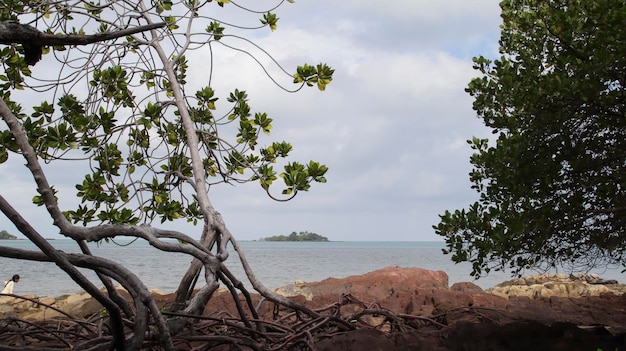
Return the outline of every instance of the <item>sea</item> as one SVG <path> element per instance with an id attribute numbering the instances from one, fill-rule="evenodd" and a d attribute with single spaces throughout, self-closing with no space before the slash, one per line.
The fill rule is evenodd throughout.
<path id="1" fill-rule="evenodd" d="M 449 286 L 456 282 L 472 282 L 486 289 L 512 278 L 510 272 L 493 271 L 487 276 L 476 280 L 470 275 L 471 263 L 454 264 L 448 255 L 442 254 L 443 242 L 410 241 L 406 242 L 351 241 L 339 242 L 293 242 L 241 241 L 240 245 L 257 278 L 267 287 L 272 289 L 291 284 L 298 280 L 306 282 L 319 281 L 330 277 L 339 278 L 362 274 L 390 266 L 415 267 L 432 270 L 442 270 L 449 276 Z M 174 292 L 181 278 L 189 266 L 191 258 L 184 254 L 159 251 L 142 240 L 132 241 L 89 243 L 93 254 L 118 262 L 130 270 L 142 280 L 147 288 L 160 290 L 165 293 Z M 19 260 L 0 257 L 0 278 L 7 280 L 14 274 L 19 274 L 21 278 L 14 291 L 18 295 L 57 296 L 82 292 L 81 288 L 54 264 Z M 226 265 L 247 287 L 251 288 L 236 254 L 232 249 Z M 590 271 L 605 279 L 614 279 L 622 283 L 625 277 L 618 267 Z M 48 241 L 57 249 L 68 253 L 80 252 L 75 242 L 63 239 Z M 2 240 L 0 246 L 37 250 L 34 244 L 27 240 Z M 88 270 L 80 269 L 97 286 L 101 286 L 94 273 Z"/>

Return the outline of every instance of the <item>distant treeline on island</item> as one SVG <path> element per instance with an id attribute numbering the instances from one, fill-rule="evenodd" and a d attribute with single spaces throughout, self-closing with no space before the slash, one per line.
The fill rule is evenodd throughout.
<path id="1" fill-rule="evenodd" d="M 272 236 L 260 239 L 260 241 L 277 241 L 310 242 L 329 242 L 328 238 L 321 235 L 315 233 L 305 232 L 295 233 L 297 232 L 293 232 L 289 235 L 284 235 Z"/>
<path id="2" fill-rule="evenodd" d="M 6 230 L 2 230 L 1 232 L 0 230 L 0 240 L 16 240 L 17 238 L 17 237 L 7 232 Z"/>

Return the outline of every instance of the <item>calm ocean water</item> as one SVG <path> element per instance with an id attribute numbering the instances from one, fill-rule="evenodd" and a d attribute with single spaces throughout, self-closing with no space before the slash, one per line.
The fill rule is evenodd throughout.
<path id="1" fill-rule="evenodd" d="M 456 282 L 471 281 L 486 289 L 511 278 L 508 273 L 495 272 L 476 281 L 469 275 L 472 267 L 468 264 L 454 264 L 447 255 L 442 255 L 443 242 L 329 242 L 325 243 L 271 242 L 239 242 L 249 262 L 260 281 L 271 289 L 292 283 L 296 280 L 317 281 L 332 277 L 339 278 L 366 273 L 389 266 L 416 267 L 433 270 L 443 270 L 448 274 L 450 286 Z M 125 246 L 119 246 L 112 243 L 90 244 L 94 254 L 111 259 L 124 265 L 140 277 L 148 288 L 155 288 L 165 292 L 173 292 L 191 261 L 189 256 L 158 251 L 143 241 L 138 241 Z M 14 292 L 21 295 L 34 294 L 41 296 L 58 296 L 82 291 L 66 274 L 53 264 L 9 259 L 0 257 L 0 278 L 7 279 L 14 274 L 20 274 L 21 278 Z M 232 253 L 225 264 L 245 283 L 246 279 L 236 254 Z M 79 252 L 75 242 L 68 240 L 52 240 L 52 244 L 58 249 L 67 252 Z M 26 240 L 2 240 L 0 245 L 25 249 L 35 249 L 34 245 Z M 623 283 L 623 276 L 618 269 L 608 269 L 603 271 L 591 271 L 606 279 L 615 279 Z M 91 271 L 82 270 L 93 282 L 99 281 Z"/>

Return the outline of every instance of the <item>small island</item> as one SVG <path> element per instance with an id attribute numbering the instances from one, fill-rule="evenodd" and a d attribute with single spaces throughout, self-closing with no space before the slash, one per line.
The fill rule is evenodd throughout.
<path id="1" fill-rule="evenodd" d="M 6 230 L 2 230 L 1 232 L 0 230 L 0 240 L 17 240 L 17 237 L 7 232 Z"/>
<path id="2" fill-rule="evenodd" d="M 305 232 L 295 233 L 297 232 L 292 232 L 291 234 L 286 236 L 284 235 L 272 236 L 260 239 L 260 241 L 279 241 L 300 242 L 329 242 L 328 238 L 321 235 L 315 233 Z"/>

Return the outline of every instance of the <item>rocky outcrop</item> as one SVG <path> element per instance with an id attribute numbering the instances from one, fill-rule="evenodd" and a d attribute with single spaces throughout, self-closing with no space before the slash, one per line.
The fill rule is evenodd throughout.
<path id="1" fill-rule="evenodd" d="M 527 297 L 533 299 L 556 297 L 576 298 L 594 296 L 601 296 L 605 294 L 621 295 L 626 292 L 626 286 L 614 280 L 604 280 L 593 274 L 580 274 L 576 275 L 554 274 L 545 274 L 543 275 L 531 275 L 503 282 L 488 290 L 489 293 L 507 298 L 516 297 Z"/>
<path id="2" fill-rule="evenodd" d="M 425 323 L 418 328 L 396 333 L 367 328 L 332 335 L 315 345 L 317 350 L 342 350 L 346 351 L 377 350 L 447 351 L 458 350 L 521 350 L 622 350 L 626 337 L 626 299 L 624 286 L 613 281 L 604 281 L 596 276 L 575 276 L 553 275 L 531 276 L 510 280 L 486 291 L 470 282 L 455 283 L 448 289 L 448 277 L 444 272 L 410 268 L 389 267 L 369 273 L 340 279 L 332 278 L 317 282 L 298 282 L 277 291 L 313 309 L 328 307 L 348 298 L 354 298 L 364 304 L 344 304 L 338 311 L 343 316 L 351 316 L 363 309 L 386 309 L 398 315 L 403 314 L 441 321 L 446 326 Z M 66 313 L 74 317 L 87 317 L 103 308 L 85 293 L 54 298 L 30 296 L 22 298 L 0 297 L 0 317 L 18 317 L 32 319 L 49 319 Z M 206 316 L 215 313 L 237 315 L 237 310 L 229 293 L 222 290 L 213 297 L 204 312 Z M 279 308 L 253 294 L 252 306 L 261 306 L 259 312 L 260 318 L 272 319 Z M 156 303 L 166 309 L 173 300 L 173 294 L 165 295 L 153 290 Z M 366 322 L 375 325 L 384 321 L 386 317 L 373 315 Z"/>
<path id="3" fill-rule="evenodd" d="M 619 329 L 626 325 L 626 298 L 624 285 L 609 282 L 598 284 L 603 281 L 596 276 L 571 276 L 557 275 L 529 276 L 508 281 L 486 291 L 474 284 L 467 282 L 455 283 L 449 289 L 447 275 L 441 271 L 432 271 L 416 268 L 387 267 L 373 272 L 339 279 L 331 278 L 318 282 L 298 282 L 275 291 L 315 309 L 325 307 L 337 303 L 347 294 L 370 306 L 379 306 L 397 313 L 429 317 L 446 313 L 447 323 L 474 322 L 486 319 L 506 323 L 518 320 L 533 320 L 548 324 L 562 322 L 580 325 L 601 325 Z M 57 297 L 26 296 L 22 298 L 0 297 L 0 317 L 19 317 L 27 319 L 48 319 L 66 315 L 78 318 L 86 317 L 102 310 L 101 305 L 88 295 L 84 293 Z M 230 293 L 222 291 L 214 296 L 205 310 L 206 314 L 222 311 L 237 314 Z M 157 291 L 152 291 L 159 305 L 166 308 L 173 299 L 173 295 L 164 295 Z M 266 302 L 261 311 L 271 316 L 274 306 Z M 259 296 L 253 294 L 254 306 L 260 301 Z M 342 311 L 348 315 L 355 311 L 347 308 Z"/>
<path id="4" fill-rule="evenodd" d="M 508 281 L 485 291 L 473 283 L 467 282 L 456 283 L 447 289 L 447 278 L 444 272 L 427 271 L 417 268 L 389 267 L 362 275 L 338 279 L 327 279 L 320 282 L 309 283 L 300 281 L 275 291 L 286 296 L 300 295 L 304 303 L 313 308 L 320 308 L 336 302 L 341 294 L 349 293 L 363 302 L 377 304 L 395 312 L 423 316 L 430 316 L 446 313 L 449 325 L 459 322 L 478 322 L 487 319 L 504 324 L 522 320 L 533 320 L 549 325 L 556 323 L 571 323 L 577 325 L 601 325 L 619 329 L 626 325 L 626 295 L 623 294 L 625 286 L 611 281 L 601 284 L 602 280 L 594 275 L 567 276 L 563 275 L 545 275 L 529 276 Z"/>
<path id="5" fill-rule="evenodd" d="M 330 278 L 317 282 L 308 283 L 298 280 L 294 284 L 275 289 L 275 292 L 284 296 L 296 296 L 301 295 L 310 300 L 317 296 L 347 294 L 362 295 L 379 299 L 400 293 L 411 292 L 419 288 L 448 289 L 448 277 L 445 272 L 428 270 L 417 268 L 405 268 L 394 266 L 396 267 L 388 267 L 361 275 L 357 275 L 344 278 Z"/>
<path id="6" fill-rule="evenodd" d="M 18 317 L 25 311 L 31 310 L 33 302 L 25 299 L 7 296 L 0 296 L 0 318 L 14 317 Z M 34 295 L 29 295 L 25 298 L 38 298 Z"/>
<path id="7" fill-rule="evenodd" d="M 585 330 L 568 323 L 559 323 L 548 326 L 537 322 L 528 321 L 524 322 L 516 322 L 505 325 L 496 325 L 492 323 L 475 323 L 463 322 L 451 328 L 437 331 L 428 327 L 396 333 L 386 334 L 376 330 L 359 329 L 345 333 L 339 333 L 321 341 L 315 345 L 317 351 L 367 351 L 374 350 L 397 351 L 478 351 L 494 350 L 501 351 L 571 351 L 620 350 L 624 349 L 623 335 L 612 335 L 597 329 Z"/>
<path id="8" fill-rule="evenodd" d="M 39 297 L 35 295 L 28 295 L 16 297 L 8 296 L 4 296 L 0 297 L 0 318 L 17 317 L 24 319 L 39 320 L 43 320 L 68 317 L 75 318 L 83 318 L 103 310 L 103 306 L 87 293 L 77 293 L 77 294 L 58 296 L 60 297 Z M 157 290 L 151 290 L 152 296 L 163 294 Z M 120 289 L 124 295 L 126 292 Z"/>
<path id="9" fill-rule="evenodd" d="M 437 350 L 441 351 L 462 350 L 470 351 L 487 350 L 594 350 L 598 349 L 611 350 L 622 349 L 626 330 L 626 296 L 623 292 L 625 287 L 613 281 L 604 281 L 596 276 L 567 276 L 557 275 L 529 276 L 519 280 L 511 280 L 487 291 L 470 282 L 455 283 L 449 288 L 441 282 L 448 281 L 434 272 L 426 273 L 419 269 L 390 267 L 383 270 L 343 279 L 335 279 L 314 283 L 299 282 L 276 291 L 290 295 L 302 293 L 298 298 L 312 308 L 320 308 L 338 302 L 338 293 L 350 293 L 370 306 L 381 306 L 394 312 L 431 318 L 445 315 L 446 328 L 440 329 L 427 326 L 399 333 L 384 334 L 377 330 L 359 330 L 338 334 L 317 344 L 318 350 L 341 350 L 350 351 L 373 350 Z M 414 279 L 393 279 L 399 272 Z M 383 281 L 394 288 L 379 289 Z M 354 313 L 356 309 L 344 308 L 341 313 Z M 355 289 L 354 281 L 363 285 L 363 289 Z M 335 293 L 328 295 L 316 295 L 322 291 Z M 495 290 L 500 294 L 490 293 Z"/>

